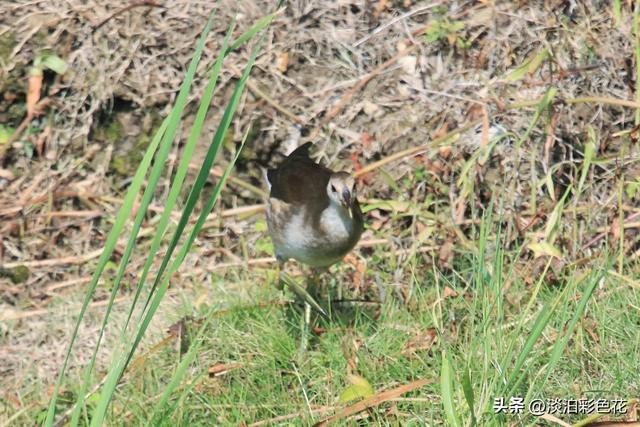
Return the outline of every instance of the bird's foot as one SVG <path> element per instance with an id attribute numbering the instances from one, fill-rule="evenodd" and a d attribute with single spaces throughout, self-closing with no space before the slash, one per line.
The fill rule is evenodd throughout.
<path id="1" fill-rule="evenodd" d="M 325 272 L 328 271 L 328 267 L 313 267 L 309 270 L 311 271 L 310 279 L 309 277 L 307 288 L 309 292 L 313 297 L 317 299 L 321 299 L 324 292 L 324 288 L 323 283 L 320 278 L 320 275 Z"/>
<path id="2" fill-rule="evenodd" d="M 294 279 L 285 272 L 281 272 L 281 276 L 280 277 L 283 283 L 301 300 L 310 306 L 317 311 L 322 315 L 328 319 L 328 316 L 324 309 L 320 306 L 314 297 L 310 294 L 308 290 L 303 287 Z"/>

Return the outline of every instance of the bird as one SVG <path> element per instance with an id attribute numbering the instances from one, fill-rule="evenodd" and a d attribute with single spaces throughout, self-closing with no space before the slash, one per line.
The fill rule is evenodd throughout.
<path id="1" fill-rule="evenodd" d="M 349 173 L 342 171 L 334 171 L 312 160 L 309 156 L 309 151 L 314 143 L 308 142 L 297 148 L 286 157 L 277 168 L 267 170 L 267 179 L 270 189 L 266 212 L 268 231 L 272 241 L 276 258 L 282 275 L 285 262 L 292 259 L 311 267 L 314 272 L 322 271 L 339 261 L 355 247 L 363 232 L 364 224 L 363 215 L 357 197 L 356 181 Z"/>

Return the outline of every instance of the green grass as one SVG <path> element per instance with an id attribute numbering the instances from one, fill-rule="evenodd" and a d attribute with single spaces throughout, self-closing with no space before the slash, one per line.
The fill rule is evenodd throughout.
<path id="1" fill-rule="evenodd" d="M 482 257 L 482 250 L 477 258 L 469 257 L 456 265 L 457 274 L 434 271 L 421 259 L 416 260 L 415 295 L 407 305 L 388 297 L 377 320 L 361 311 L 348 320 L 315 320 L 325 333 L 309 335 L 306 351 L 300 353 L 302 313 L 292 304 L 279 305 L 279 295 L 272 282 L 258 271 L 243 273 L 254 279 L 246 297 L 212 307 L 201 307 L 190 328 L 192 336 L 204 326 L 198 350 L 175 394 L 167 400 L 174 412 L 161 425 L 206 425 L 212 422 L 233 426 L 292 414 L 293 425 L 307 425 L 332 414 L 333 410 L 317 416 L 313 409 L 345 406 L 337 400 L 347 385 L 348 363 L 379 392 L 421 378 L 432 380 L 429 385 L 367 411 L 368 422 L 378 425 L 420 425 L 457 419 L 464 425 L 470 425 L 472 410 L 480 425 L 537 424 L 541 421 L 533 416 L 495 415 L 492 410 L 493 398 L 517 396 L 532 398 L 634 398 L 640 378 L 635 357 L 640 341 L 640 299 L 634 287 L 598 270 L 583 277 L 579 272 L 554 285 L 541 282 L 531 286 L 515 276 L 507 293 L 503 293 L 513 253 Z M 175 345 L 168 345 L 145 360 L 142 367 L 126 375 L 114 403 L 111 419 L 139 424 L 148 420 L 150 407 L 157 402 L 181 360 Z M 437 329 L 437 341 L 430 347 L 407 353 L 408 342 L 431 328 Z M 217 377 L 207 375 L 209 367 L 219 364 L 238 366 Z M 370 268 L 370 273 L 390 277 L 389 265 L 382 263 Z M 443 298 L 445 286 L 455 290 L 459 296 Z M 558 416 L 573 423 L 586 416 Z M 539 317 L 544 319 L 538 331 L 534 326 Z M 494 274 L 487 273 L 485 266 L 492 265 Z M 595 284 L 595 291 L 590 297 L 587 290 Z M 534 336 L 530 349 L 524 344 Z M 219 286 L 224 286 L 225 278 L 219 277 Z M 443 360 L 448 360 L 448 368 L 443 368 Z M 349 426 L 353 421 L 340 421 Z"/>

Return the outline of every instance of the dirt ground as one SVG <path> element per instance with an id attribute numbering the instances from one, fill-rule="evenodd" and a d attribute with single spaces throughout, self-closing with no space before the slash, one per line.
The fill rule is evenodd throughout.
<path id="1" fill-rule="evenodd" d="M 392 252 L 419 246 L 423 256 L 445 269 L 454 264 L 457 253 L 472 250 L 471 230 L 490 205 L 510 247 L 524 246 L 520 266 L 522 275 L 534 278 L 551 254 L 555 259 L 550 275 L 561 275 L 564 268 L 583 268 L 606 246 L 621 248 L 626 262 L 636 264 L 640 255 L 640 148 L 638 143 L 636 37 L 633 31 L 631 2 L 623 1 L 619 14 L 605 1 L 338 1 L 290 1 L 273 21 L 237 113 L 225 155 L 227 160 L 247 129 L 250 137 L 217 213 L 227 213 L 225 223 L 214 222 L 201 235 L 162 308 L 151 336 L 161 334 L 185 309 L 181 293 L 195 292 L 193 282 L 207 287 L 215 274 L 231 277 L 239 266 L 273 265 L 265 246 L 260 207 L 264 197 L 261 169 L 277 162 L 293 141 L 314 140 L 319 160 L 334 168 L 355 171 L 382 160 L 375 169 L 360 178 L 360 200 L 376 206 L 367 213 L 370 228 L 362 239 L 370 246 L 387 245 Z M 238 36 L 274 7 L 275 2 L 243 1 L 102 2 L 70 0 L 0 2 L 0 343 L 0 414 L 16 411 L 24 394 L 40 392 L 55 380 L 84 290 L 133 172 L 152 133 L 169 111 L 199 35 L 211 11 L 215 11 L 215 22 L 190 100 L 199 98 L 227 27 L 235 15 Z M 36 58 L 46 53 L 59 57 L 69 66 L 63 75 L 45 69 L 36 116 L 27 119 L 28 76 Z M 107 277 L 95 298 L 90 319 L 82 329 L 73 367 L 86 363 L 95 342 L 102 305 L 110 290 Z M 214 105 L 225 105 L 252 45 L 230 54 L 225 63 Z M 188 105 L 181 136 L 171 153 L 170 172 L 175 164 L 198 104 Z M 204 154 L 223 110 L 214 107 L 197 149 Z M 168 190 L 169 172 L 143 229 L 151 230 Z M 394 238 L 415 221 L 420 221 L 419 235 Z M 120 317 L 132 292 L 123 288 L 115 315 Z M 429 216 L 420 220 L 410 209 L 419 205 Z M 137 256 L 128 270 L 134 273 L 145 259 Z M 501 203 L 489 204 L 494 191 L 502 195 Z M 212 173 L 212 184 L 224 165 L 222 161 Z M 243 292 L 239 279 L 229 292 Z M 549 103 L 540 102 L 551 91 L 555 92 Z M 139 255 L 148 239 L 142 232 Z M 194 156 L 196 168 L 203 154 Z"/>

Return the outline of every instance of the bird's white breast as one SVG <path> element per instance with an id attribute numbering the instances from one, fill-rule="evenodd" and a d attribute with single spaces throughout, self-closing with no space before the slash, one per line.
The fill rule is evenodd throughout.
<path id="1" fill-rule="evenodd" d="M 349 245 L 352 222 L 345 210 L 332 204 L 321 213 L 319 228 L 314 228 L 307 215 L 303 212 L 294 213 L 290 218 L 279 241 L 274 241 L 277 252 L 285 259 L 292 258 L 313 266 L 323 266 L 332 264 L 342 258 L 346 252 L 350 249 Z"/>
<path id="2" fill-rule="evenodd" d="M 331 204 L 330 204 L 328 208 L 324 210 L 321 216 L 320 223 L 321 228 L 330 236 L 331 240 L 343 241 L 347 241 L 351 232 L 352 226 L 352 221 L 344 208 Z"/>

